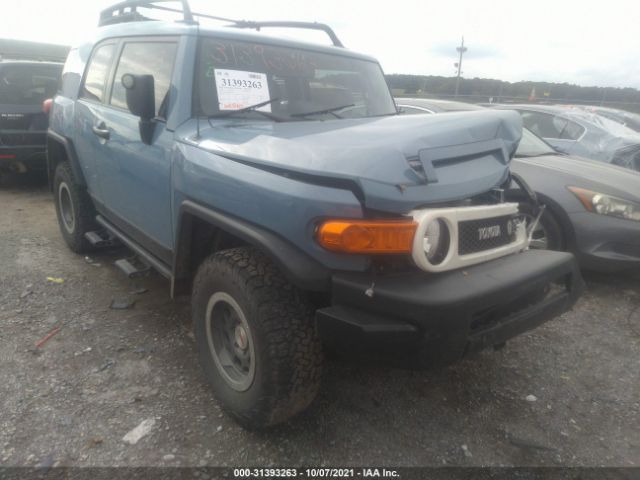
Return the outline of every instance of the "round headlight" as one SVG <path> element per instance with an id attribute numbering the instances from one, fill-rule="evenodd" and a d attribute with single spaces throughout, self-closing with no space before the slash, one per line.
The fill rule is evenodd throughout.
<path id="1" fill-rule="evenodd" d="M 433 219 L 427 226 L 423 242 L 423 246 L 427 259 L 432 265 L 436 265 L 442 262 L 445 258 L 449 250 L 450 237 L 448 228 L 444 221 L 440 219 Z"/>

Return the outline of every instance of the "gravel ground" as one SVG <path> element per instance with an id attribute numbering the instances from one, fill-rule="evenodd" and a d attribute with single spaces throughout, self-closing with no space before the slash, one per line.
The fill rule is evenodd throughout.
<path id="1" fill-rule="evenodd" d="M 84 257 L 73 254 L 62 244 L 49 191 L 41 184 L 22 178 L 6 180 L 0 188 L 0 459 L 2 466 L 131 466 L 164 465 L 198 466 L 299 465 L 367 466 L 486 465 L 549 466 L 631 466 L 640 464 L 640 279 L 588 275 L 588 291 L 572 312 L 512 341 L 501 351 L 488 351 L 444 370 L 415 372 L 329 361 L 320 395 L 310 409 L 287 424 L 266 432 L 246 432 L 222 413 L 197 364 L 187 299 L 171 301 L 168 282 L 156 275 L 130 282 L 113 265 L 117 253 Z M 124 436 L 146 419 L 151 431 L 134 445 L 122 441 Z M 114 311 L 108 307 L 114 299 L 135 300 L 134 308 Z M 38 349 L 34 345 L 52 331 L 56 333 Z M 60 284 L 46 278 L 64 279 Z"/>

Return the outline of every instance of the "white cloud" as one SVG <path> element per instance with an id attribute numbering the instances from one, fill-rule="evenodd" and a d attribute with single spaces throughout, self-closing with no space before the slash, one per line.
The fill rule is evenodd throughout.
<path id="1" fill-rule="evenodd" d="M 640 67 L 636 61 L 640 45 L 640 37 L 635 33 L 640 15 L 640 3 L 636 0 L 609 0 L 605 2 L 542 0 L 531 1 L 515 0 L 460 0 L 453 2 L 418 0 L 399 0 L 392 3 L 364 1 L 326 0 L 322 2 L 281 0 L 238 2 L 213 2 L 209 0 L 191 0 L 192 9 L 225 17 L 249 19 L 280 19 L 321 21 L 331 24 L 348 47 L 378 57 L 386 72 L 443 75 L 453 75 L 456 52 L 454 48 L 463 34 L 469 51 L 463 64 L 464 76 L 497 78 L 510 81 L 531 80 L 568 82 L 587 85 L 640 87 Z M 33 0 L 9 3 L 5 0 L 0 19 L 1 37 L 68 44 L 75 43 L 89 35 L 96 24 L 99 11 L 114 2 L 107 0 Z M 451 47 L 447 57 L 446 45 Z"/>

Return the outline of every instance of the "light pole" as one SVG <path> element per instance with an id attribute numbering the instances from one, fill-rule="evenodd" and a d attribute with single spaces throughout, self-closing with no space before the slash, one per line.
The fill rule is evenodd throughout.
<path id="1" fill-rule="evenodd" d="M 455 92 L 454 96 L 456 97 L 458 96 L 460 79 L 461 75 L 462 61 L 463 55 L 468 49 L 464 45 L 464 37 L 463 35 L 461 45 L 455 49 L 459 52 L 459 61 L 453 65 L 457 68 L 457 74 L 455 88 Z"/>

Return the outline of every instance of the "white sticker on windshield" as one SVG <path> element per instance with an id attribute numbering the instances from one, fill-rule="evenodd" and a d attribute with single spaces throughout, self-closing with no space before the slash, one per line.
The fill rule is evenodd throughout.
<path id="1" fill-rule="evenodd" d="M 215 77 L 219 106 L 219 110 L 237 110 L 255 105 L 270 100 L 267 75 L 263 73 L 222 69 L 215 69 Z M 257 109 L 260 110 L 270 112 L 272 107 L 269 104 Z"/>

